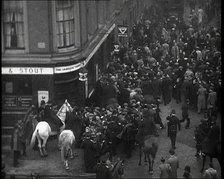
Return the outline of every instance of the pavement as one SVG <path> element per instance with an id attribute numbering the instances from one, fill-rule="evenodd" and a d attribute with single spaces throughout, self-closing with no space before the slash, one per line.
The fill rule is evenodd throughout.
<path id="1" fill-rule="evenodd" d="M 185 129 L 185 124 L 181 123 L 181 131 L 177 135 L 175 154 L 179 159 L 179 168 L 177 174 L 178 174 L 178 178 L 182 178 L 185 166 L 188 165 L 191 167 L 191 173 L 194 178 L 202 178 L 200 171 L 202 167 L 202 159 L 198 159 L 195 157 L 196 149 L 195 150 L 194 132 L 195 127 L 199 124 L 201 119 L 204 118 L 202 114 L 198 114 L 194 111 L 190 110 L 189 113 L 190 121 L 191 119 L 190 129 Z M 129 160 L 128 160 L 125 172 L 125 178 L 159 178 L 160 172 L 158 167 L 161 163 L 160 160 L 163 156 L 165 160 L 169 158 L 169 149 L 171 148 L 171 144 L 170 140 L 167 136 L 167 128 L 159 131 L 160 136 L 159 137 L 159 148 L 155 159 L 153 175 L 149 175 L 147 162 L 141 166 L 137 166 L 139 158 L 138 155 L 138 151 L 136 151 L 133 157 Z M 162 103 L 160 107 L 161 109 L 161 114 L 160 114 L 163 123 L 166 127 L 167 122 L 166 118 L 170 113 L 172 109 L 176 109 L 176 114 L 179 119 L 181 119 L 181 103 L 177 104 L 173 99 L 171 103 L 166 106 L 165 107 Z M 213 159 L 213 164 L 219 175 L 218 177 L 221 178 L 221 169 L 217 159 Z M 205 164 L 205 170 L 208 166 L 209 162 L 209 158 L 208 157 Z M 217 123 L 221 126 L 220 121 L 221 117 L 219 115 Z"/>
<path id="2" fill-rule="evenodd" d="M 12 153 L 2 153 L 2 158 L 6 163 L 6 171 L 8 175 L 14 174 L 20 178 L 26 178 L 32 174 L 30 173 L 38 173 L 42 176 L 48 176 L 45 178 L 64 178 L 73 176 L 84 178 L 90 178 L 95 175 L 84 174 L 84 168 L 83 153 L 82 149 L 75 148 L 74 151 L 77 155 L 74 159 L 69 161 L 70 166 L 70 170 L 65 170 L 62 163 L 60 159 L 60 153 L 57 148 L 57 139 L 53 139 L 48 141 L 47 146 L 47 150 L 49 154 L 46 158 L 41 158 L 38 153 L 38 151 L 34 151 L 29 149 L 27 151 L 27 157 L 23 157 L 20 161 L 19 167 L 15 168 L 12 165 Z M 191 168 L 191 171 L 193 178 L 201 178 L 200 170 L 202 166 L 202 159 L 198 159 L 194 156 L 196 151 L 195 146 L 195 142 L 193 139 L 195 126 L 199 124 L 203 116 L 198 114 L 194 111 L 190 111 L 189 114 L 191 120 L 190 129 L 184 129 L 185 124 L 182 123 L 181 131 L 177 135 L 176 149 L 175 152 L 179 159 L 180 168 L 178 170 L 178 177 L 182 177 L 184 171 L 184 167 L 188 164 Z M 147 162 L 146 164 L 143 158 L 141 166 L 138 166 L 138 162 L 139 158 L 138 153 L 138 149 L 134 150 L 131 159 L 125 159 L 125 167 L 124 178 L 159 178 L 160 171 L 158 167 L 160 163 L 161 156 L 168 160 L 169 154 L 169 150 L 171 147 L 170 139 L 167 136 L 167 129 L 162 129 L 164 130 L 159 130 L 159 147 L 154 163 L 154 171 L 153 175 L 149 175 Z M 161 117 L 164 124 L 166 127 L 166 118 L 170 113 L 172 109 L 176 110 L 177 117 L 181 118 L 181 105 L 172 100 L 172 102 L 165 106 L 161 103 Z M 213 159 L 214 166 L 218 173 L 221 179 L 221 169 L 219 164 L 217 160 Z M 205 168 L 208 167 L 209 159 L 206 160 Z M 218 121 L 220 122 L 220 116 Z"/>

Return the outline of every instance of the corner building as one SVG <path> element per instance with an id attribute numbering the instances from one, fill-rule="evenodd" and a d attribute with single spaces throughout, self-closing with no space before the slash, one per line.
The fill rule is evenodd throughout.
<path id="1" fill-rule="evenodd" d="M 83 104 L 84 100 L 92 94 L 95 84 L 99 77 L 105 70 L 111 52 L 114 48 L 114 43 L 118 40 L 117 35 L 117 25 L 127 25 L 129 30 L 139 18 L 144 8 L 151 3 L 151 1 L 143 0 L 78 0 L 33 1 L 7 0 L 2 1 L 1 42 L 2 48 L 2 68 L 2 124 L 3 132 L 12 128 L 16 121 L 22 118 L 25 114 L 27 109 L 33 104 L 38 106 L 41 99 L 45 99 L 54 100 L 59 106 L 63 103 L 65 99 L 68 99 L 72 106 Z M 88 71 L 87 80 L 83 82 L 79 80 L 79 72 L 84 66 Z"/>

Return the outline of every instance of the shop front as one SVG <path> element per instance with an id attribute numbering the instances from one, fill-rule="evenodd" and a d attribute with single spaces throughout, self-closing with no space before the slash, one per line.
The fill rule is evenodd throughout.
<path id="1" fill-rule="evenodd" d="M 33 104 L 37 106 L 38 96 L 38 91 L 48 91 L 49 98 L 52 96 L 51 92 L 53 88 L 52 82 L 53 74 L 53 68 L 37 67 L 2 67 L 2 121 L 2 126 L 7 127 L 13 126 L 18 120 L 23 118 L 28 108 Z"/>

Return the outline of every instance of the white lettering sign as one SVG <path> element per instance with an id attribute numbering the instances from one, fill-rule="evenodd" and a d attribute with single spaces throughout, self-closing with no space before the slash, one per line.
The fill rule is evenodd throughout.
<path id="1" fill-rule="evenodd" d="M 43 42 L 38 42 L 38 48 L 42 49 L 45 48 L 45 43 Z"/>
<path id="2" fill-rule="evenodd" d="M 22 75 L 48 75 L 53 74 L 53 68 L 36 67 L 2 67 L 2 74 L 13 75 L 17 75 L 15 74 Z"/>
<path id="3" fill-rule="evenodd" d="M 68 66 L 56 67 L 55 66 L 54 73 L 65 73 L 75 71 L 79 69 L 83 66 L 82 63 L 76 63 L 78 64 Z"/>
<path id="4" fill-rule="evenodd" d="M 38 105 L 40 108 L 40 104 L 42 100 L 44 100 L 46 104 L 49 100 L 49 92 L 47 91 L 38 91 Z"/>

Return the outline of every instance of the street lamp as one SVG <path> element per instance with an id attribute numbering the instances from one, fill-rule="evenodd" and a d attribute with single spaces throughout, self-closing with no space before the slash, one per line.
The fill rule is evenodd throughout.
<path id="1" fill-rule="evenodd" d="M 82 81 L 86 81 L 87 79 L 88 70 L 84 67 L 80 69 L 79 72 L 79 80 Z"/>

